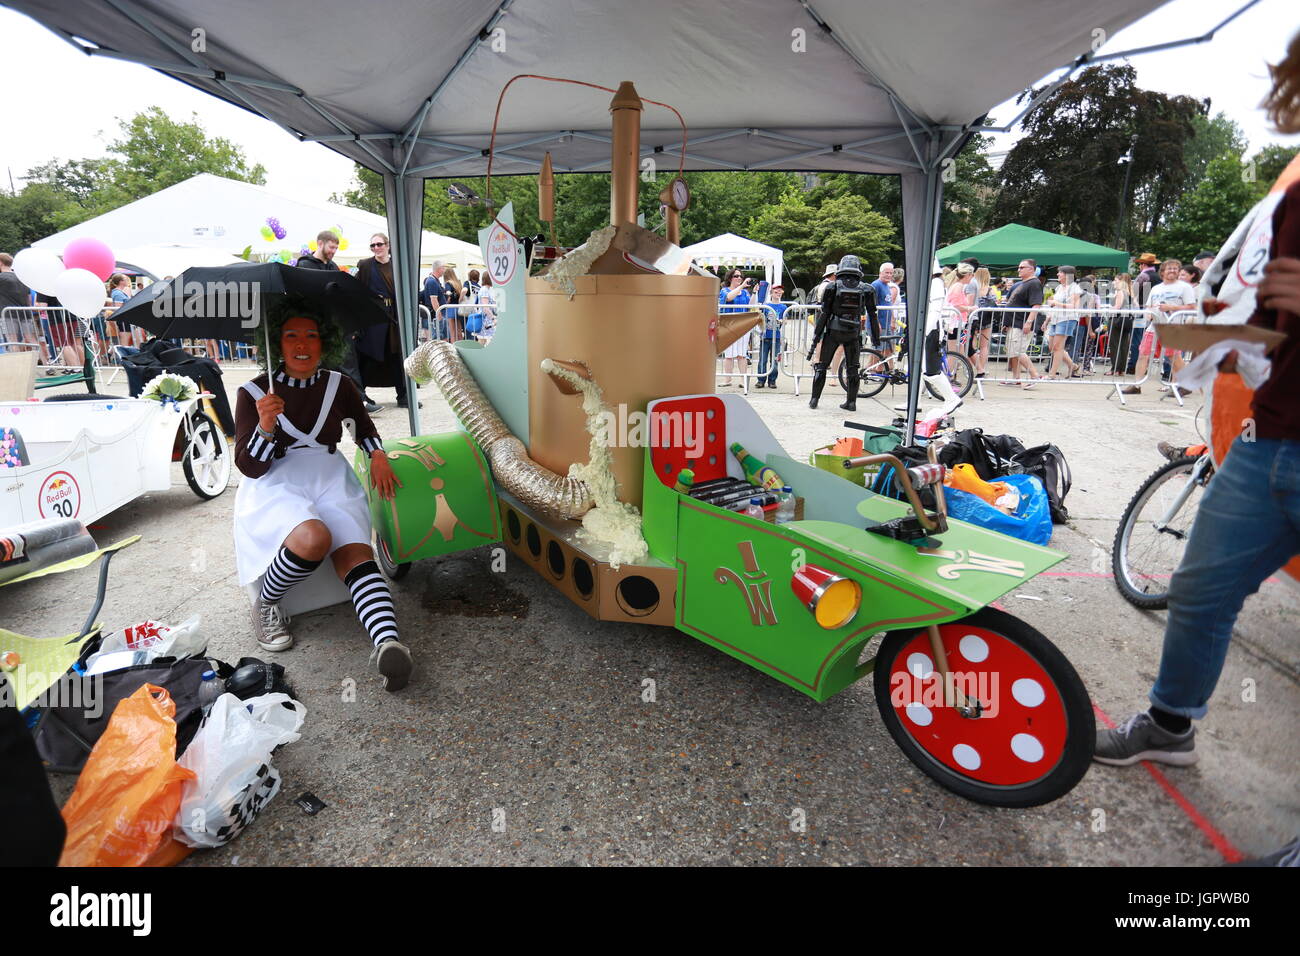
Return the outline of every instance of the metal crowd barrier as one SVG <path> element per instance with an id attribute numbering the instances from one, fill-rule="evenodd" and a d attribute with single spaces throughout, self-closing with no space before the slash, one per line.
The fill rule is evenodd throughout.
<path id="1" fill-rule="evenodd" d="M 720 354 L 716 358 L 715 379 L 740 377 L 742 393 L 748 395 L 750 386 L 750 379 L 759 379 L 758 364 L 762 357 L 762 344 L 765 331 L 770 328 L 784 332 L 775 310 L 769 303 L 729 307 L 719 310 L 719 318 L 733 313 L 759 310 L 764 313 L 762 321 L 747 333 L 747 342 L 744 371 L 726 373 L 724 356 Z M 770 356 L 764 378 L 771 374 L 771 364 L 775 361 L 779 369 L 779 361 Z M 785 342 L 783 334 L 782 339 L 783 349 Z"/>
<path id="2" fill-rule="evenodd" d="M 1144 336 L 1157 319 L 1185 321 L 1197 315 L 1195 309 L 1169 314 L 1147 308 L 1118 310 L 1101 307 L 1090 309 L 1012 308 L 999 306 L 973 309 L 958 338 L 962 354 L 970 354 L 970 337 L 977 315 L 990 314 L 994 316 L 986 377 L 974 380 L 980 400 L 985 400 L 984 386 L 991 383 L 1024 384 L 1032 379 L 1011 378 L 1006 347 L 1006 329 L 1024 325 L 1024 318 L 1009 324 L 1006 319 L 1016 314 L 1024 316 L 1037 311 L 1035 327 L 1025 343 L 1025 352 L 1039 375 L 1051 367 L 1050 329 L 1056 322 L 1077 318 L 1079 323 L 1065 345 L 1065 351 L 1080 367 L 1080 376 L 1049 380 L 1055 385 L 1106 386 L 1126 405 L 1123 388 L 1144 385 L 1150 378 L 1153 364 L 1162 360 L 1154 357 L 1156 343 L 1151 347 L 1152 357 L 1142 378 L 1130 378 L 1127 369 L 1136 368 Z M 1102 324 L 1095 337 L 1090 337 L 1082 317 L 1101 316 Z M 1007 369 L 1004 376 L 993 375 L 994 362 L 1002 362 Z M 1179 390 L 1171 387 L 1170 393 L 1180 405 L 1184 404 Z M 1109 368 L 1109 372 L 1095 373 L 1098 367 Z"/>
<path id="3" fill-rule="evenodd" d="M 115 360 L 112 355 L 105 356 L 100 348 L 102 341 L 95 327 L 95 320 L 85 320 L 71 314 L 65 308 L 44 306 L 9 306 L 0 311 L 0 348 L 7 350 L 18 348 L 36 349 L 40 352 L 38 367 L 44 369 L 47 375 L 53 368 L 74 367 L 79 370 L 83 367 L 82 346 L 85 339 L 91 339 L 96 371 Z M 64 362 L 62 352 L 67 346 L 77 351 L 75 363 Z"/>
<path id="4" fill-rule="evenodd" d="M 437 340 L 454 342 L 469 338 L 481 338 L 480 333 L 465 333 L 465 321 L 466 317 L 477 312 L 495 313 L 494 307 L 471 303 L 448 303 L 438 307 L 436 321 L 424 304 L 419 306 L 420 319 L 419 342 Z"/>
<path id="5" fill-rule="evenodd" d="M 801 395 L 801 379 L 813 377 L 815 360 L 810 361 L 807 356 L 814 334 L 816 317 L 820 306 L 812 303 L 794 303 L 789 306 L 784 315 L 781 326 L 782 344 L 780 372 L 793 380 L 795 396 Z M 905 304 L 878 307 L 878 316 L 882 335 L 898 334 L 906 324 Z M 868 326 L 864 318 L 863 325 L 864 342 L 869 342 Z M 838 369 L 833 367 L 830 371 L 830 380 L 837 380 Z"/>

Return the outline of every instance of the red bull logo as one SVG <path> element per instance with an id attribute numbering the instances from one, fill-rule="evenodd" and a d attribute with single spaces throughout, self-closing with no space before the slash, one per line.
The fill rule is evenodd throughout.
<path id="1" fill-rule="evenodd" d="M 56 517 L 69 518 L 76 517 L 80 511 L 80 496 L 79 487 L 74 477 L 67 472 L 55 472 L 46 479 L 38 493 L 38 504 L 41 517 Z"/>

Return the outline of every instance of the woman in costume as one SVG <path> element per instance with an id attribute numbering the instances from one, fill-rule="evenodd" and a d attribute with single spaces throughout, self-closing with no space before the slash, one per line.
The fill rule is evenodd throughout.
<path id="1" fill-rule="evenodd" d="M 357 388 L 344 374 L 322 367 L 337 364 L 346 345 L 341 330 L 305 301 L 286 295 L 269 308 L 267 318 L 274 386 L 270 392 L 267 372 L 240 387 L 237 397 L 235 463 L 245 478 L 238 487 L 235 510 L 236 560 L 241 587 L 263 579 L 252 609 L 252 625 L 260 647 L 273 652 L 287 650 L 294 642 L 279 604 L 289 589 L 309 576 L 329 556 L 337 574 L 349 588 L 356 611 L 375 648 L 371 658 L 389 691 L 405 686 L 413 666 L 410 651 L 400 643 L 391 593 L 373 558 L 367 495 L 344 455 L 336 450 L 346 424 L 356 442 L 371 458 L 371 479 L 380 496 L 390 500 L 399 486 Z"/>

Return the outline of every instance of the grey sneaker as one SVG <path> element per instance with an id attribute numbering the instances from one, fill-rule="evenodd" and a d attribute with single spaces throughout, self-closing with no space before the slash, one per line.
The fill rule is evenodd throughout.
<path id="1" fill-rule="evenodd" d="M 373 651 L 370 659 L 384 679 L 383 685 L 389 692 L 399 690 L 406 686 L 413 668 L 413 660 L 408 648 L 396 640 L 387 640 L 378 645 Z"/>
<path id="2" fill-rule="evenodd" d="M 278 604 L 267 604 L 259 596 L 252 605 L 251 616 L 253 631 L 259 645 L 262 649 L 271 652 L 283 651 L 292 647 L 294 640 L 287 627 L 291 619 L 282 612 Z"/>
<path id="3" fill-rule="evenodd" d="M 1185 456 L 1186 450 L 1186 446 L 1176 446 L 1166 441 L 1162 440 L 1157 443 L 1157 449 L 1161 455 L 1171 462 Z"/>
<path id="4" fill-rule="evenodd" d="M 1194 749 L 1194 727 L 1181 734 L 1168 732 L 1155 723 L 1149 712 L 1143 711 L 1134 715 L 1117 728 L 1101 730 L 1097 733 L 1093 760 L 1103 763 L 1118 766 L 1128 766 L 1144 759 L 1177 766 L 1189 766 L 1197 763 L 1198 757 Z"/>

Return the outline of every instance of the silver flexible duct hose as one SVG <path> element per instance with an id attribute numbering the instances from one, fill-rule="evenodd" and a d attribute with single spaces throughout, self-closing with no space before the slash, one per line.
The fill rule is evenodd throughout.
<path id="1" fill-rule="evenodd" d="M 417 347 L 405 361 L 406 372 L 419 384 L 435 382 L 463 426 L 486 453 L 496 482 L 530 508 L 561 518 L 579 518 L 594 506 L 593 497 L 584 482 L 572 477 L 558 475 L 529 458 L 522 442 L 511 433 L 473 378 L 453 344 L 443 341 L 431 341 Z"/>

